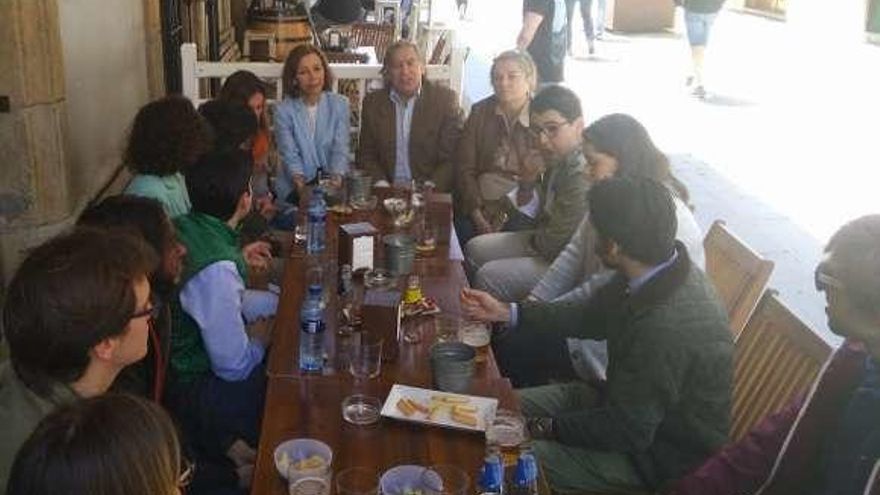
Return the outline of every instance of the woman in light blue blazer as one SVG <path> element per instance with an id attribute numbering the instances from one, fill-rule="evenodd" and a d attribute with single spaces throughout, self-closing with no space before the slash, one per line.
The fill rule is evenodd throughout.
<path id="1" fill-rule="evenodd" d="M 344 96 L 331 92 L 332 76 L 326 57 L 317 47 L 310 45 L 300 45 L 291 51 L 284 64 L 282 81 L 285 97 L 274 109 L 274 130 L 281 161 L 276 173 L 275 192 L 281 202 L 294 203 L 304 185 L 317 182 L 320 172 L 338 184 L 349 167 L 350 120 L 349 100 Z"/>

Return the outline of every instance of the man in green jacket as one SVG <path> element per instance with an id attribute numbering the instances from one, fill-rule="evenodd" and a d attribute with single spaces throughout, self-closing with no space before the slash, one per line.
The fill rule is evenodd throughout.
<path id="1" fill-rule="evenodd" d="M 2 329 L 9 348 L 9 360 L 0 364 L 0 489 L 4 488 L 17 451 L 40 421 L 59 405 L 105 393 L 125 366 L 139 361 L 146 355 L 149 321 L 156 309 L 150 299 L 151 286 L 148 278 L 157 265 L 156 254 L 139 237 L 97 229 L 82 229 L 51 240 L 35 249 L 20 266 L 10 283 L 2 313 Z"/>
<path id="2" fill-rule="evenodd" d="M 580 100 L 570 89 L 556 85 L 543 88 L 530 103 L 530 131 L 539 143 L 545 162 L 550 164 L 537 181 L 538 172 L 534 171 L 535 178 L 526 177 L 531 171 L 521 172 L 518 189 L 508 195 L 515 198 L 519 211 L 534 218 L 534 229 L 486 234 L 475 237 L 468 242 L 465 252 L 471 279 L 475 286 L 505 301 L 517 301 L 525 298 L 569 241 L 586 213 L 586 193 L 589 187 L 582 174 L 586 163 L 581 147 L 581 134 L 584 124 Z"/>
<path id="3" fill-rule="evenodd" d="M 607 340 L 609 356 L 607 379 L 600 387 L 582 382 L 521 389 L 521 400 L 536 450 L 553 488 L 559 491 L 590 491 L 653 490 L 689 471 L 720 447 L 727 440 L 731 394 L 733 344 L 725 312 L 704 274 L 692 264 L 684 246 L 675 241 L 676 221 L 673 203 L 666 188 L 652 181 L 624 178 L 607 180 L 593 187 L 589 199 L 590 215 L 597 234 L 597 252 L 605 265 L 616 270 L 615 277 L 588 302 L 503 304 L 478 291 L 464 290 L 462 300 L 467 315 L 486 321 L 508 321 L 514 326 L 502 337 L 531 339 L 535 348 L 572 337 Z"/>

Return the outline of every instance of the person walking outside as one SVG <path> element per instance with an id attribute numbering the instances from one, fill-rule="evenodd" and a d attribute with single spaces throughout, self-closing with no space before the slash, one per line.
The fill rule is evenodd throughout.
<path id="1" fill-rule="evenodd" d="M 692 94 L 700 98 L 705 98 L 707 94 L 705 90 L 703 72 L 705 55 L 710 33 L 715 20 L 723 5 L 725 0 L 676 0 L 676 3 L 684 8 L 685 16 L 685 22 L 688 40 L 691 49 L 692 67 L 692 75 L 687 78 L 688 85 L 692 87 Z"/>

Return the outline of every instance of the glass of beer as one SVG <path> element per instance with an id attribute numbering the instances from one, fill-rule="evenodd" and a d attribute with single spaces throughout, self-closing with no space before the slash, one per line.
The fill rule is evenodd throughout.
<path id="1" fill-rule="evenodd" d="M 475 361 L 479 363 L 487 361 L 489 344 L 491 340 L 491 336 L 489 328 L 485 323 L 469 321 L 465 321 L 461 323 L 460 334 L 461 341 L 475 349 L 476 353 Z"/>
<path id="2" fill-rule="evenodd" d="M 486 439 L 488 447 L 495 447 L 499 449 L 502 455 L 503 461 L 505 466 L 512 466 L 516 464 L 520 451 L 520 447 L 526 440 L 525 420 L 522 416 L 513 411 L 505 409 L 498 409 L 494 419 L 488 426 L 486 432 Z"/>

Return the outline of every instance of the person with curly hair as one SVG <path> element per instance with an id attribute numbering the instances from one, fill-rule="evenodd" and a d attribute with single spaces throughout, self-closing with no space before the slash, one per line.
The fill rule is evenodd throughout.
<path id="1" fill-rule="evenodd" d="M 125 189 L 125 194 L 154 198 L 161 202 L 169 216 L 176 217 L 190 212 L 191 206 L 182 172 L 196 161 L 210 146 L 210 129 L 188 99 L 181 96 L 168 96 L 147 104 L 138 111 L 131 129 L 124 157 L 125 162 L 134 177 Z"/>

